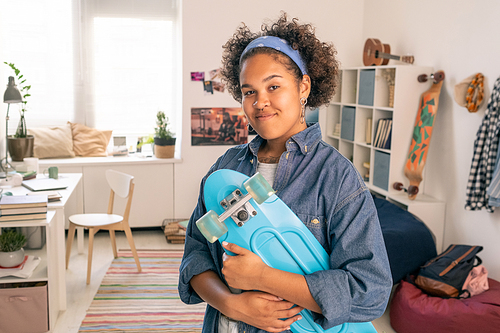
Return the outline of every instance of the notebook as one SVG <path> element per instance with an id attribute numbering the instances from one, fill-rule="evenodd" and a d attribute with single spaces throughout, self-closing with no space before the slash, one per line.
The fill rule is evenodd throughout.
<path id="1" fill-rule="evenodd" d="M 55 179 L 50 178 L 46 178 L 44 179 L 32 179 L 23 181 L 22 185 L 32 191 L 37 191 L 54 190 L 65 189 L 69 186 L 63 184 L 57 180 Z"/>

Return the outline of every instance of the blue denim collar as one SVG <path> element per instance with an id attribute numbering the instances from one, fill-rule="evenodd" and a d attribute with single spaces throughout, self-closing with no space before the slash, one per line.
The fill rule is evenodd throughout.
<path id="1" fill-rule="evenodd" d="M 321 131 L 319 123 L 310 123 L 306 129 L 294 135 L 290 138 L 286 144 L 286 150 L 289 151 L 299 150 L 305 155 L 314 150 L 316 146 L 321 139 Z M 248 153 L 257 156 L 258 151 L 264 139 L 258 135 L 248 144 Z"/>

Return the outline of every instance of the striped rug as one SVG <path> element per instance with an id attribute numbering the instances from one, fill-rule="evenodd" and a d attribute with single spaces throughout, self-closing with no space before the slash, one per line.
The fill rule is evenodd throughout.
<path id="1" fill-rule="evenodd" d="M 92 332 L 125 332 L 129 333 L 142 332 L 201 332 L 202 323 L 206 304 L 186 305 L 180 301 L 177 290 L 179 265 L 182 257 L 182 251 L 176 250 L 138 250 L 142 269 L 142 273 L 138 272 L 130 250 L 118 251 L 118 258 L 114 259 L 105 276 L 95 296 L 79 329 L 79 333 Z"/>

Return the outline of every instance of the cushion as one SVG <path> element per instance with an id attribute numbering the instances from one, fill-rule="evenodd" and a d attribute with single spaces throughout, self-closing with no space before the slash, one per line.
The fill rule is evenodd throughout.
<path id="1" fill-rule="evenodd" d="M 403 280 L 396 289 L 390 305 L 390 324 L 399 333 L 408 333 L 477 332 L 485 333 L 494 332 L 499 332 L 500 322 L 500 282 L 488 278 L 490 289 L 478 295 L 465 299 L 444 298 L 429 296 L 413 284 Z"/>
<path id="2" fill-rule="evenodd" d="M 107 148 L 112 134 L 112 130 L 100 130 L 88 127 L 82 124 L 76 123 L 72 123 L 68 122 L 71 126 L 73 138 L 73 147 L 74 151 L 77 156 L 82 156 L 86 157 L 95 156 L 107 156 Z"/>
<path id="3" fill-rule="evenodd" d="M 75 155 L 73 148 L 72 130 L 70 124 L 65 124 L 67 125 L 53 127 L 33 128 L 28 129 L 28 134 L 34 136 L 34 157 L 37 157 L 41 159 L 47 158 L 51 158 L 74 157 Z"/>
<path id="4" fill-rule="evenodd" d="M 424 222 L 409 212 L 394 204 L 384 199 L 374 197 L 374 202 L 376 206 L 391 269 L 392 276 L 394 285 L 402 279 L 416 271 L 429 260 L 437 256 L 436 246 L 434 240 L 433 235 Z"/>

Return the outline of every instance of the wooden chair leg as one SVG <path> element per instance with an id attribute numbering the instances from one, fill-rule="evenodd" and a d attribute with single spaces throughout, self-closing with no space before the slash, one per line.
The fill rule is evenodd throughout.
<path id="1" fill-rule="evenodd" d="M 93 247 L 94 235 L 95 231 L 94 228 L 89 228 L 89 239 L 88 258 L 87 276 L 87 280 L 86 282 L 88 286 L 90 284 L 91 270 L 92 261 L 93 251 Z"/>
<path id="2" fill-rule="evenodd" d="M 68 268 L 71 251 L 72 243 L 74 238 L 75 232 L 75 225 L 71 222 L 69 222 L 68 237 L 67 235 L 66 246 L 66 269 Z"/>
<path id="3" fill-rule="evenodd" d="M 141 272 L 142 270 L 139 260 L 138 255 L 136 250 L 134 241 L 132 235 L 130 227 L 126 226 L 128 227 L 124 227 L 124 231 L 125 233 L 129 244 L 136 263 L 138 270 L 138 272 Z"/>
<path id="4" fill-rule="evenodd" d="M 115 231 L 111 229 L 109 231 L 112 247 L 113 253 L 114 254 L 114 258 L 117 258 L 117 251 L 116 242 Z"/>

